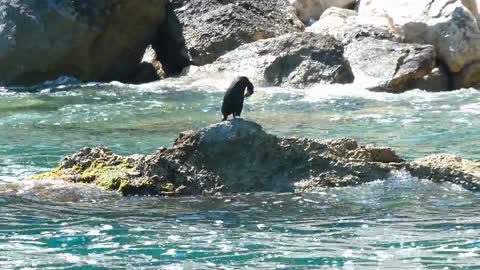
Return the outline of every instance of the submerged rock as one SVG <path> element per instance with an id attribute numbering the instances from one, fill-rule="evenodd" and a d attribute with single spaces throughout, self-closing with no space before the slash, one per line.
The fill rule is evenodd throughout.
<path id="1" fill-rule="evenodd" d="M 416 160 L 408 165 L 408 169 L 412 175 L 421 178 L 425 178 L 437 182 L 449 182 L 458 184 L 470 190 L 479 191 L 480 189 L 480 161 L 467 160 L 455 155 L 445 154 L 438 154 L 429 156 Z"/>
<path id="2" fill-rule="evenodd" d="M 133 0 L 118 0 L 110 1 L 102 0 L 42 1 L 20 0 L 5 0 L 0 3 L 0 85 L 27 85 L 55 79 L 63 75 L 75 77 L 82 80 L 104 81 L 128 79 L 135 70 L 144 50 L 157 31 L 165 18 L 165 6 L 168 0 L 153 0 L 149 1 Z"/>
<path id="3" fill-rule="evenodd" d="M 176 15 L 181 23 L 183 34 L 186 40 L 186 45 L 193 65 L 203 65 L 212 62 L 220 56 L 244 44 L 301 30 L 303 26 L 294 13 L 287 0 L 243 0 L 239 1 L 229 0 L 173 0 L 172 4 Z"/>
<path id="4" fill-rule="evenodd" d="M 226 72 L 248 77 L 262 84 L 272 86 L 286 86 L 305 87 L 317 83 L 351 83 L 354 78 L 349 63 L 344 57 L 344 48 L 341 42 L 330 36 L 313 33 L 297 33 L 289 34 L 244 45 L 221 57 L 212 64 L 195 69 L 190 69 L 191 74 L 199 71 L 208 72 Z"/>
<path id="5" fill-rule="evenodd" d="M 355 140 L 347 139 L 318 141 L 304 138 L 281 138 L 267 133 L 256 123 L 239 119 L 214 124 L 197 132 L 191 131 L 181 133 L 172 147 L 160 149 L 152 155 L 141 155 L 126 157 L 117 155 L 105 147 L 86 148 L 75 154 L 65 158 L 59 167 L 45 174 L 35 177 L 39 179 L 61 179 L 73 182 L 92 183 L 109 190 L 117 190 L 126 195 L 146 194 L 159 195 L 175 194 L 179 195 L 212 194 L 219 192 L 233 192 L 274 191 L 286 192 L 297 191 L 307 191 L 322 187 L 335 187 L 356 185 L 379 179 L 385 179 L 389 174 L 402 160 L 389 148 L 359 146 Z"/>

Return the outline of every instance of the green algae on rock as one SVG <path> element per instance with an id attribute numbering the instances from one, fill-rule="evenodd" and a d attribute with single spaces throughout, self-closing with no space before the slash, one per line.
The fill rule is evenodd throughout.
<path id="1" fill-rule="evenodd" d="M 85 148 L 75 154 L 65 157 L 60 166 L 50 172 L 34 177 L 38 179 L 58 179 L 79 183 L 91 183 L 108 190 L 118 191 L 124 195 L 187 195 L 263 191 L 276 191 L 280 192 L 307 191 L 322 187 L 349 186 L 386 178 L 403 161 L 389 148 L 359 146 L 355 140 L 347 139 L 318 141 L 304 138 L 282 138 L 266 133 L 261 126 L 253 122 L 236 119 L 209 126 L 197 132 L 189 131 L 181 133 L 172 147 L 160 149 L 152 155 L 119 156 L 106 147 Z"/>
<path id="2" fill-rule="evenodd" d="M 136 167 L 136 159 L 131 157 L 125 157 L 113 154 L 110 149 L 103 147 L 98 147 L 94 148 L 84 148 L 74 155 L 66 157 L 62 162 L 59 167 L 54 169 L 49 172 L 32 177 L 34 179 L 63 180 L 78 183 L 92 183 L 107 190 L 115 190 L 125 195 L 132 194 L 144 194 L 144 192 L 148 192 L 149 180 L 136 177 L 138 174 Z"/>

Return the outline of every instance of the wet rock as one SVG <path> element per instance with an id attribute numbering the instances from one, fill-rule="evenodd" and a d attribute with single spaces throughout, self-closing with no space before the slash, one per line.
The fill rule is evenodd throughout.
<path id="1" fill-rule="evenodd" d="M 478 13 L 478 9 L 475 10 L 476 3 L 472 1 L 450 0 L 439 0 L 435 1 L 427 0 L 410 1 L 410 0 L 391 1 L 387 0 L 372 0 L 370 1 L 361 1 L 359 8 L 359 16 L 367 18 L 376 17 L 381 17 L 386 18 L 391 31 L 399 35 L 403 36 L 406 42 L 428 44 L 434 45 L 439 59 L 445 63 L 450 73 L 457 73 L 461 72 L 468 66 L 470 67 L 466 74 L 476 74 L 478 65 L 471 65 L 480 62 L 480 31 L 475 13 Z M 460 82 L 459 87 L 470 85 L 472 76 L 465 75 L 466 80 L 463 86 Z"/>
<path id="2" fill-rule="evenodd" d="M 355 74 L 355 82 L 363 85 L 367 88 L 373 91 L 384 91 L 397 93 L 412 89 L 416 81 L 423 79 L 426 75 L 430 74 L 435 66 L 435 62 L 436 56 L 434 47 L 430 45 L 410 44 L 405 44 L 394 42 L 387 40 L 380 40 L 372 38 L 366 38 L 351 43 L 346 46 L 345 55 L 351 65 L 353 73 Z"/>
<path id="3" fill-rule="evenodd" d="M 317 83 L 351 83 L 354 78 L 349 64 L 343 56 L 344 50 L 343 45 L 337 40 L 330 36 L 312 33 L 295 33 L 256 42 L 244 45 L 221 57 L 212 64 L 190 70 L 191 74 L 197 72 L 227 72 L 237 75 L 246 76 L 263 85 L 305 87 Z"/>
<path id="4" fill-rule="evenodd" d="M 212 62 L 220 56 L 244 44 L 301 30 L 303 26 L 294 13 L 294 9 L 289 4 L 287 0 L 243 0 L 239 1 L 229 0 L 173 0 L 172 4 L 176 14 L 181 23 L 183 34 L 186 40 L 186 44 L 189 54 L 194 65 L 203 65 Z"/>
<path id="5" fill-rule="evenodd" d="M 286 192 L 295 191 L 307 191 L 323 187 L 348 186 L 386 178 L 397 163 L 402 161 L 393 151 L 387 148 L 360 146 L 354 140 L 344 139 L 317 141 L 303 138 L 282 138 L 266 133 L 261 126 L 253 122 L 236 119 L 212 125 L 197 132 L 190 131 L 182 133 L 177 139 L 172 147 L 160 149 L 152 155 L 124 157 L 115 154 L 106 148 L 87 148 L 65 159 L 58 168 L 35 178 L 40 179 L 60 179 L 76 182 L 92 183 L 109 190 L 117 190 L 126 195 L 142 194 L 171 195 L 214 194 L 220 192 L 233 192 L 274 191 Z"/>
<path id="6" fill-rule="evenodd" d="M 412 175 L 421 178 L 425 178 L 437 182 L 451 182 L 462 186 L 467 189 L 476 191 L 480 190 L 480 161 L 474 161 L 461 158 L 461 157 L 449 154 L 438 154 L 429 156 L 416 160 L 408 165 L 408 169 Z"/>
<path id="7" fill-rule="evenodd" d="M 165 8 L 166 0 L 153 0 L 149 1 L 131 0 L 45 1 L 15 0 L 4 0 L 0 6 L 0 85 L 27 85 L 55 79 L 63 75 L 74 77 L 83 80 L 106 81 L 117 80 L 126 81 L 134 73 L 146 47 L 155 34 L 165 18 Z"/>
<path id="8" fill-rule="evenodd" d="M 352 7 L 356 4 L 356 0 L 289 0 L 293 7 L 295 7 L 298 17 L 307 25 L 311 25 L 315 21 L 317 21 L 324 12 L 326 10 L 331 7 L 336 7 L 343 8 Z"/>

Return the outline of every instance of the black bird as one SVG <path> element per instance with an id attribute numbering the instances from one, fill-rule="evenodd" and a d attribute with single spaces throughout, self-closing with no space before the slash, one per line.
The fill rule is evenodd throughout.
<path id="1" fill-rule="evenodd" d="M 222 121 L 226 121 L 230 114 L 233 114 L 233 118 L 240 117 L 243 107 L 244 97 L 250 97 L 254 92 L 254 86 L 247 77 L 243 76 L 236 78 L 228 88 L 225 93 L 221 110 L 223 117 Z M 245 93 L 245 88 L 247 89 L 247 93 Z"/>

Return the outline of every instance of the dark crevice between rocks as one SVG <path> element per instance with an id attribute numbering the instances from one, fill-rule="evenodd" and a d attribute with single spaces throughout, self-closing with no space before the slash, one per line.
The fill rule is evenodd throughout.
<path id="1" fill-rule="evenodd" d="M 437 58 L 435 61 L 435 66 L 432 70 L 430 74 L 428 74 L 421 79 L 416 80 L 411 82 L 407 85 L 407 90 L 415 89 L 419 89 L 431 92 L 452 91 L 456 89 L 455 80 L 455 74 L 449 71 L 448 67 L 441 59 Z"/>
<path id="2" fill-rule="evenodd" d="M 178 76 L 186 66 L 192 65 L 189 57 L 183 32 L 183 28 L 181 23 L 175 13 L 174 8 L 172 3 L 168 2 L 166 6 L 166 20 L 159 28 L 155 38 L 152 40 L 150 45 L 154 52 L 155 56 L 154 61 L 159 63 L 143 62 L 139 61 L 138 67 L 135 73 L 131 76 L 130 81 L 134 83 L 145 83 L 169 77 Z"/>
<path id="3" fill-rule="evenodd" d="M 191 65 L 185 43 L 185 39 L 183 35 L 183 28 L 179 20 L 174 11 L 172 4 L 168 3 L 166 8 L 167 16 L 166 21 L 160 28 L 156 39 L 152 42 L 152 46 L 157 54 L 167 76 L 174 76 L 180 74 L 184 68 Z"/>

